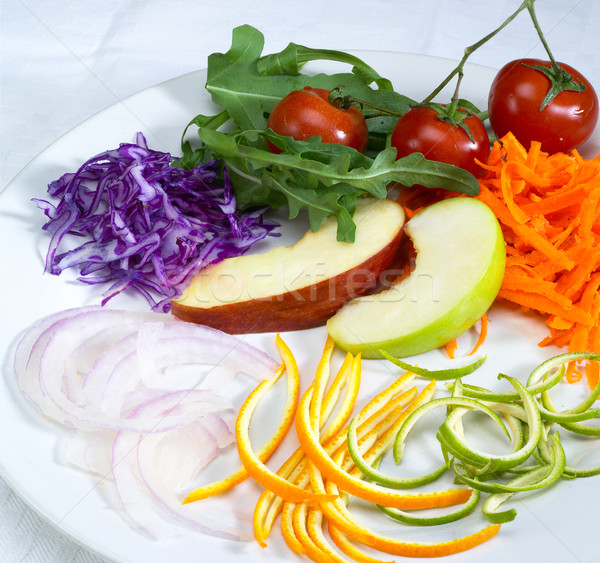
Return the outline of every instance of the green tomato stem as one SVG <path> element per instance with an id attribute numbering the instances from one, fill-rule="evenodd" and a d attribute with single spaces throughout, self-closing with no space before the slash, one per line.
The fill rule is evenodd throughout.
<path id="1" fill-rule="evenodd" d="M 437 94 L 458 74 L 462 74 L 466 62 L 470 55 L 500 32 L 505 27 L 516 18 L 520 12 L 527 8 L 528 10 L 533 7 L 534 0 L 524 0 L 517 10 L 512 14 L 498 27 L 481 39 L 472 45 L 465 48 L 463 57 L 458 64 L 433 92 L 430 93 L 423 101 L 423 103 L 427 103 L 434 99 Z M 458 86 L 453 96 L 458 97 Z"/>
<path id="2" fill-rule="evenodd" d="M 535 28 L 547 54 L 552 64 L 553 68 L 557 69 L 560 68 L 555 59 L 553 55 L 542 31 L 537 18 L 535 10 L 534 5 L 535 0 L 532 0 L 527 7 L 527 8 L 533 24 Z"/>

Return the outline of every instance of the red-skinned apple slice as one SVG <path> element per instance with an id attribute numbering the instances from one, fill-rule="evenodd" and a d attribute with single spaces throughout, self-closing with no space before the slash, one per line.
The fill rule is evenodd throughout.
<path id="1" fill-rule="evenodd" d="M 250 254 L 226 259 L 199 272 L 179 299 L 172 300 L 172 314 L 184 320 L 204 324 L 234 334 L 299 330 L 323 325 L 346 301 L 371 292 L 382 280 L 383 275 L 393 262 L 403 236 L 404 213 L 400 205 L 389 199 L 366 198 L 358 202 L 354 218 L 357 227 L 355 241 L 351 243 L 336 241 L 336 222 L 334 218 L 326 219 L 318 231 L 305 233 L 299 241 L 290 246 L 277 246 L 259 254 Z"/>
<path id="2" fill-rule="evenodd" d="M 488 309 L 497 295 L 503 278 L 505 266 L 505 243 L 499 223 L 491 210 L 479 200 L 463 197 L 456 197 L 436 203 L 417 214 L 406 223 L 405 230 L 416 250 L 415 268 L 408 277 L 383 292 L 353 300 L 344 305 L 327 323 L 329 333 L 341 348 L 354 353 L 360 351 L 365 358 L 380 358 L 382 350 L 395 357 L 412 356 L 434 349 L 459 336 L 477 321 Z"/>

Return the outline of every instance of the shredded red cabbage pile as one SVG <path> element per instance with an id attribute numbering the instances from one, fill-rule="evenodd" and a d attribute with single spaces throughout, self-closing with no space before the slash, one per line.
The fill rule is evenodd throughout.
<path id="1" fill-rule="evenodd" d="M 212 162 L 187 171 L 172 165 L 174 157 L 168 153 L 150 150 L 143 135 L 139 132 L 135 144 L 123 143 L 116 149 L 102 153 L 85 162 L 77 172 L 65 174 L 48 185 L 48 195 L 61 199 L 57 205 L 41 199 L 33 200 L 49 219 L 43 228 L 52 234 L 46 258 L 45 271 L 57 275 L 68 268 L 79 267 L 79 280 L 88 284 L 111 284 L 103 295 L 102 305 L 118 294 L 129 289 L 138 291 L 147 299 L 153 310 L 169 311 L 170 299 L 178 295 L 191 275 L 209 264 L 244 253 L 251 245 L 272 233 L 277 224 L 262 219 L 263 210 L 242 213 L 238 212 L 232 187 L 227 176 L 220 177 L 218 163 Z M 58 252 L 67 234 L 89 239 L 66 252 Z"/>

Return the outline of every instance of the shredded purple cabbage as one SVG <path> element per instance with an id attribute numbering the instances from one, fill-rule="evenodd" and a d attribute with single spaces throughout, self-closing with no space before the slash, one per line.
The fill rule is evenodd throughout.
<path id="1" fill-rule="evenodd" d="M 129 289 L 136 290 L 146 298 L 153 310 L 169 311 L 171 299 L 180 294 L 189 278 L 203 267 L 229 257 L 243 254 L 251 245 L 269 235 L 279 225 L 262 219 L 263 210 L 238 213 L 232 187 L 226 174 L 221 180 L 216 161 L 187 171 L 171 165 L 175 159 L 168 153 L 150 150 L 143 135 L 139 132 L 135 144 L 121 144 L 119 148 L 102 153 L 85 162 L 77 172 L 65 174 L 48 185 L 48 195 L 61 199 L 57 205 L 41 199 L 32 199 L 49 219 L 43 228 L 52 234 L 46 258 L 45 271 L 57 275 L 68 268 L 80 267 L 80 281 L 89 284 L 111 284 L 103 295 L 102 305 L 118 294 Z M 67 234 L 89 239 L 70 250 L 58 253 Z"/>

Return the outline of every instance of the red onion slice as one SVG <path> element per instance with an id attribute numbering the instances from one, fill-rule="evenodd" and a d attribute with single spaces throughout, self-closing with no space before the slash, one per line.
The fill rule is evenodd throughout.
<path id="1" fill-rule="evenodd" d="M 207 464 L 218 452 L 219 446 L 214 436 L 203 427 L 202 421 L 206 414 L 217 414 L 218 408 L 210 412 L 211 404 L 205 404 L 206 393 L 201 391 L 177 391 L 140 404 L 131 414 L 132 418 L 140 417 L 158 420 L 174 410 L 189 410 L 195 414 L 195 421 L 178 429 L 173 429 L 168 432 L 140 435 L 129 432 L 118 432 L 113 443 L 112 452 L 112 474 L 116 491 L 121 504 L 129 519 L 136 527 L 149 536 L 162 539 L 169 528 L 163 519 L 168 515 L 203 532 L 234 540 L 251 539 L 246 531 L 228 525 L 220 521 L 226 512 L 207 514 L 196 507 L 182 505 L 176 491 L 185 479 L 189 481 L 194 477 L 199 457 Z M 160 460 L 161 454 L 160 445 L 183 439 L 182 454 L 176 461 L 171 458 L 168 470 Z M 161 469 L 170 477 L 169 487 L 160 475 Z M 195 449 L 190 446 L 197 440 Z M 168 451 L 173 456 L 173 447 Z M 197 451 L 200 456 L 193 456 Z"/>
<path id="2" fill-rule="evenodd" d="M 153 344 L 161 353 L 156 369 L 161 370 L 178 363 L 210 363 L 234 371 L 245 372 L 258 379 L 268 377 L 276 367 L 276 362 L 262 352 L 232 336 L 204 326 L 179 321 L 168 315 L 157 313 L 135 313 L 92 307 L 60 314 L 37 325 L 23 337 L 22 344 L 18 346 L 15 361 L 15 369 L 20 388 L 36 408 L 45 415 L 67 425 L 87 429 L 99 426 L 143 432 L 150 431 L 143 420 L 123 418 L 120 411 L 127 392 L 144 383 L 143 371 L 137 366 L 140 354 L 136 352 L 140 329 L 148 323 L 160 328 L 161 335 Z M 71 361 L 74 351 L 81 357 L 81 349 L 91 343 L 96 351 L 100 348 L 99 341 L 108 337 L 107 349 L 98 357 L 94 366 L 87 375 L 78 372 Z M 113 343 L 114 332 L 128 335 Z M 186 337 L 190 350 L 185 350 L 181 343 Z M 154 374 L 154 384 L 161 379 Z"/>
<path id="3" fill-rule="evenodd" d="M 16 378 L 22 392 L 40 413 L 74 429 L 64 447 L 66 462 L 114 482 L 114 491 L 129 521 L 149 536 L 159 538 L 177 532 L 181 524 L 221 537 L 239 540 L 252 538 L 241 524 L 249 524 L 249 516 L 233 515 L 231 507 L 218 504 L 208 513 L 209 502 L 181 505 L 180 491 L 187 489 L 197 475 L 221 450 L 235 442 L 232 426 L 235 415 L 231 399 L 221 393 L 226 384 L 243 375 L 259 380 L 270 377 L 279 365 L 268 355 L 235 337 L 207 327 L 182 321 L 162 313 L 136 313 L 93 306 L 63 311 L 41 320 L 24 334 L 16 349 L 14 363 Z M 174 377 L 180 365 L 194 369 L 193 377 Z"/>

